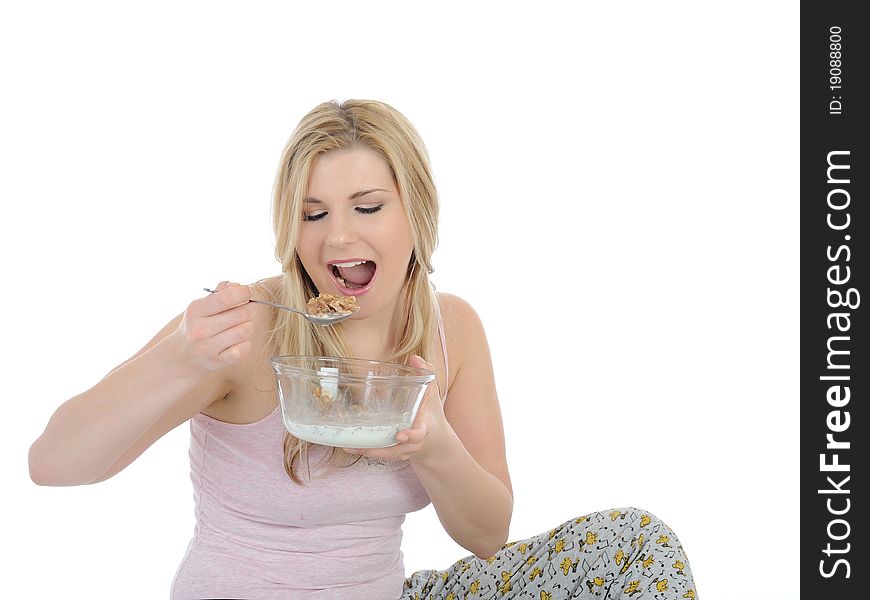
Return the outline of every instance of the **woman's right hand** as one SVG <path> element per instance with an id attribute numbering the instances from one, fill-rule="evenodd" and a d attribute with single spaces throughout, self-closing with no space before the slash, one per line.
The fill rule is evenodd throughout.
<path id="1" fill-rule="evenodd" d="M 217 287 L 215 292 L 191 302 L 187 308 L 177 330 L 173 333 L 178 339 L 183 359 L 195 368 L 211 371 L 219 370 L 240 360 L 251 350 L 251 340 L 254 329 L 252 307 L 248 305 L 253 293 L 250 286 L 227 282 L 221 282 Z"/>

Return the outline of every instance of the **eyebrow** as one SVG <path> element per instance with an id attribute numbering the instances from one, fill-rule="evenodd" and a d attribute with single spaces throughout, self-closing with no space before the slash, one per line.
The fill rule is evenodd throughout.
<path id="1" fill-rule="evenodd" d="M 375 189 L 370 189 L 358 191 L 351 195 L 348 199 L 351 200 L 356 199 L 364 195 L 374 192 L 380 191 L 384 192 L 388 192 L 388 190 L 377 188 L 373 188 Z M 311 203 L 322 204 L 322 201 L 312 197 L 306 197 L 304 200 L 305 203 Z"/>

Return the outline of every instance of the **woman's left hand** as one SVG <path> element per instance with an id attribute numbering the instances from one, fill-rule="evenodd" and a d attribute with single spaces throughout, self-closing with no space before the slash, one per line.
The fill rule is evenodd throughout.
<path id="1" fill-rule="evenodd" d="M 442 433 L 449 425 L 444 414 L 439 387 L 434 379 L 428 386 L 413 424 L 411 428 L 400 430 L 396 435 L 397 445 L 386 448 L 374 448 L 366 449 L 346 448 L 346 452 L 389 461 L 401 461 L 432 454 L 434 449 L 437 445 Z M 434 366 L 414 354 L 410 360 L 410 366 L 426 369 L 435 372 Z"/>

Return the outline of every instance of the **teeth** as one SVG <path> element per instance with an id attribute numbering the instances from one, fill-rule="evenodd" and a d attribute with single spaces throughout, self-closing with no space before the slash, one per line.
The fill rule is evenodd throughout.
<path id="1" fill-rule="evenodd" d="M 356 289 L 360 287 L 362 287 L 355 284 L 348 284 L 344 279 L 339 276 L 335 276 L 340 285 L 348 289 Z"/>
<path id="2" fill-rule="evenodd" d="M 351 267 L 366 263 L 367 262 L 369 262 L 365 260 L 361 261 L 352 262 L 340 263 L 334 263 L 333 265 L 337 267 Z"/>

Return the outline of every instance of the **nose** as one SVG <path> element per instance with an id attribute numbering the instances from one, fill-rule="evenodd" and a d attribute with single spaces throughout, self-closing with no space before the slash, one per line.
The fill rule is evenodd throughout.
<path id="1" fill-rule="evenodd" d="M 333 211 L 329 216 L 329 229 L 326 240 L 326 244 L 331 247 L 340 248 L 356 242 L 359 238 L 352 220 L 346 216 L 338 213 L 340 211 Z"/>

